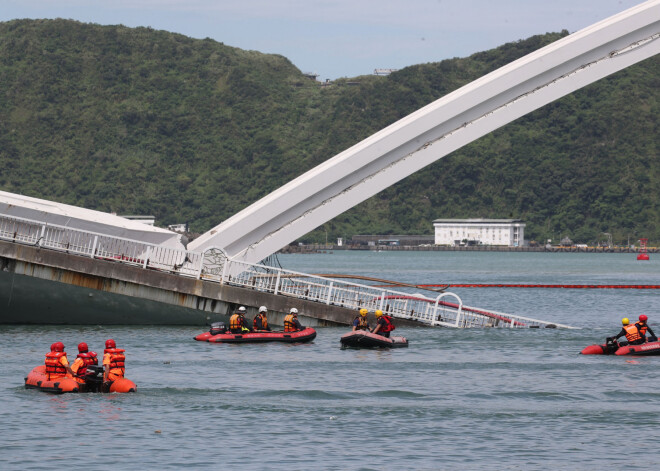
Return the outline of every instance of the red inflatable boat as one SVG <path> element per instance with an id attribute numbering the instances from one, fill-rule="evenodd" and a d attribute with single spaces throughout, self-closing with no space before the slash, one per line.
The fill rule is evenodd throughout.
<path id="1" fill-rule="evenodd" d="M 650 356 L 655 355 L 660 355 L 660 341 L 654 341 L 638 345 L 630 345 L 625 342 L 621 344 L 615 342 L 598 345 L 592 345 L 585 348 L 580 352 L 581 354 L 616 355 Z"/>
<path id="2" fill-rule="evenodd" d="M 316 336 L 316 331 L 312 328 L 308 327 L 300 331 L 293 332 L 269 331 L 259 331 L 236 334 L 228 332 L 223 325 L 213 324 L 209 332 L 205 332 L 194 337 L 195 340 L 216 343 L 251 343 L 274 342 L 299 343 L 313 340 Z"/>
<path id="3" fill-rule="evenodd" d="M 342 335 L 340 342 L 343 347 L 362 348 L 391 348 L 408 347 L 408 341 L 405 337 L 397 336 L 386 337 L 362 330 L 352 331 Z"/>
<path id="4" fill-rule="evenodd" d="M 73 392 L 111 392 L 121 393 L 136 392 L 137 386 L 133 382 L 125 378 L 121 378 L 110 383 L 109 387 L 103 385 L 102 375 L 103 371 L 102 367 L 88 366 L 88 375 L 85 383 L 80 383 L 69 377 L 65 377 L 49 380 L 46 371 L 46 365 L 41 365 L 34 368 L 25 379 L 25 389 L 38 389 L 42 391 L 58 394 Z"/>

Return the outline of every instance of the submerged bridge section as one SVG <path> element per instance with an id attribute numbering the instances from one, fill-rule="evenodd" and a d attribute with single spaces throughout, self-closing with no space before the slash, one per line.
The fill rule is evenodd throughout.
<path id="1" fill-rule="evenodd" d="M 570 327 L 540 320 L 464 306 L 460 298 L 453 293 L 440 293 L 432 299 L 411 293 L 346 282 L 228 258 L 222 251 L 211 249 L 203 253 L 187 251 L 15 217 L 0 216 L 0 323 L 67 324 L 155 324 L 204 325 L 216 321 L 227 321 L 230 314 L 240 305 L 245 305 L 253 316 L 261 305 L 268 306 L 270 323 L 281 326 L 284 315 L 293 307 L 299 308 L 302 323 L 310 326 L 351 324 L 359 308 L 366 308 L 372 313 L 378 308 L 398 319 L 399 324 L 453 327 L 498 327 L 515 328 Z"/>
<path id="2" fill-rule="evenodd" d="M 578 89 L 660 52 L 660 0 L 650 0 L 553 43 L 487 75 L 436 101 L 384 129 L 304 174 L 225 221 L 191 243 L 187 248 L 200 251 L 212 247 L 219 247 L 232 257 L 249 262 L 257 262 L 338 215 L 453 151 L 518 118 Z"/>

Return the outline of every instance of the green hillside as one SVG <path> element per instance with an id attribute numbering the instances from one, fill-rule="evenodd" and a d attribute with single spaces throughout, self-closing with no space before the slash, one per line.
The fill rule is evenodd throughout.
<path id="1" fill-rule="evenodd" d="M 421 107 L 467 83 L 563 36 L 566 32 L 537 36 L 464 58 L 408 67 L 387 77 L 366 76 L 336 81 L 326 88 L 304 77 L 285 57 L 235 49 L 209 39 L 198 40 L 154 29 L 93 25 L 64 20 L 14 20 L 0 25 L 0 189 L 120 214 L 154 214 L 160 225 L 189 222 L 193 231 L 202 232 L 309 169 Z M 305 240 L 330 238 L 368 233 L 432 233 L 432 219 L 454 217 L 515 217 L 527 221 L 527 237 L 539 240 L 569 235 L 577 242 L 593 242 L 609 231 L 617 244 L 645 236 L 660 242 L 658 134 L 660 59 L 656 57 L 590 86 L 525 117 L 444 158 L 324 225 Z"/>

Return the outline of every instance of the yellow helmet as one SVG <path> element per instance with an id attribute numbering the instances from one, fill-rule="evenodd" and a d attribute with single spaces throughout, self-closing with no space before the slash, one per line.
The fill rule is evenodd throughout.
<path id="1" fill-rule="evenodd" d="M 359 314 L 362 316 L 366 316 L 368 314 L 368 310 L 364 308 L 363 308 L 359 310 Z"/>
<path id="2" fill-rule="evenodd" d="M 628 318 L 623 318 L 622 320 L 622 324 L 624 325 L 628 325 L 630 321 L 629 320 Z"/>
<path id="3" fill-rule="evenodd" d="M 375 316 L 378 317 L 382 316 L 383 314 L 382 310 L 376 310 L 375 312 Z"/>

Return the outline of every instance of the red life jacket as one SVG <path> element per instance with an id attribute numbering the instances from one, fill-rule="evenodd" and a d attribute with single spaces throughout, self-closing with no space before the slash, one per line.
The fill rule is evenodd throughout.
<path id="1" fill-rule="evenodd" d="M 87 367 L 91 365 L 98 365 L 97 353 L 92 351 L 92 352 L 79 353 L 76 357 L 83 360 L 82 367 L 81 365 L 77 372 L 76 372 L 78 376 L 85 376 L 87 371 Z"/>
<path id="2" fill-rule="evenodd" d="M 639 330 L 635 324 L 631 324 L 623 327 L 626 332 L 625 336 L 629 343 L 631 343 L 639 340 L 642 338 L 640 334 Z"/>
<path id="3" fill-rule="evenodd" d="M 105 349 L 104 354 L 110 354 L 110 361 L 109 366 L 110 372 L 119 376 L 123 376 L 125 369 L 125 360 L 124 349 L 112 348 L 114 349 Z"/>
<path id="4" fill-rule="evenodd" d="M 382 315 L 381 318 L 385 320 L 386 324 L 382 326 L 381 327 L 378 332 L 382 332 L 384 333 L 393 331 L 395 328 L 391 321 L 391 317 L 386 315 Z"/>
<path id="5" fill-rule="evenodd" d="M 66 352 L 52 352 L 47 353 L 45 359 L 46 371 L 49 380 L 64 377 L 67 375 L 67 369 L 60 363 L 60 358 L 65 357 L 66 359 Z"/>

